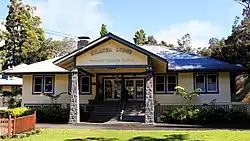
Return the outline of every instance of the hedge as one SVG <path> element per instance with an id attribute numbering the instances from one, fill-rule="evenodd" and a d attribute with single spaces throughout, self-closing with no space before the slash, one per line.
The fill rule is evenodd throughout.
<path id="1" fill-rule="evenodd" d="M 19 108 L 7 109 L 1 109 L 0 112 L 0 118 L 7 118 L 10 116 L 8 115 L 19 117 L 29 115 L 33 113 L 34 112 L 30 109 L 23 107 L 17 107 Z"/>
<path id="2" fill-rule="evenodd" d="M 226 110 L 222 108 L 221 109 L 207 108 L 202 108 L 192 109 L 181 107 L 183 108 L 174 108 L 166 110 L 160 117 L 161 117 L 161 121 L 165 123 L 173 123 L 192 124 L 240 124 L 247 124 L 250 122 L 250 118 L 248 114 L 243 112 L 238 112 L 231 110 Z"/>
<path id="3" fill-rule="evenodd" d="M 29 115 L 35 112 L 36 110 L 36 118 L 38 123 L 67 123 L 69 118 L 69 110 L 56 107 L 49 107 L 31 108 L 20 107 L 18 108 L 8 109 L 4 109 L 0 110 L 0 118 L 7 118 L 10 116 L 8 115 L 19 117 Z"/>

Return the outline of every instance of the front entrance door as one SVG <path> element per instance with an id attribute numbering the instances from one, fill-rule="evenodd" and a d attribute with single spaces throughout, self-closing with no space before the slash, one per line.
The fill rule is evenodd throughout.
<path id="1" fill-rule="evenodd" d="M 145 87 L 144 83 L 144 79 L 142 78 L 125 78 L 125 87 L 128 91 L 128 99 L 131 100 L 143 100 L 144 98 L 144 87 Z M 122 81 L 121 79 L 107 78 L 105 78 L 104 81 L 104 100 L 119 100 L 121 95 Z"/>
<path id="2" fill-rule="evenodd" d="M 130 79 L 125 79 L 125 87 L 128 91 L 128 97 L 129 99 L 138 100 L 143 100 L 144 98 L 144 79 L 142 78 L 132 78 Z"/>
<path id="3" fill-rule="evenodd" d="M 104 99 L 107 100 L 119 100 L 119 99 L 121 95 L 121 79 L 104 79 Z"/>

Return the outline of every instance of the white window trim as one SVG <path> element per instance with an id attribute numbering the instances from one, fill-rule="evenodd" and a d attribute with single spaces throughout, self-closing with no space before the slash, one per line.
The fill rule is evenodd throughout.
<path id="1" fill-rule="evenodd" d="M 33 92 L 34 94 L 38 94 L 43 93 L 43 86 L 44 88 L 43 83 L 43 76 L 34 76 L 33 79 Z M 40 92 L 35 91 L 35 86 L 38 84 L 34 83 L 36 82 L 35 79 L 36 78 L 42 78 L 42 83 L 43 84 L 39 84 L 40 86 L 41 85 L 42 88 Z"/>
<path id="2" fill-rule="evenodd" d="M 170 88 L 168 88 L 168 84 L 174 84 L 174 83 L 169 83 L 168 80 L 168 76 L 174 76 L 175 77 L 175 81 L 175 85 L 178 86 L 177 82 L 178 84 L 178 76 L 174 74 L 169 74 L 171 75 L 166 75 L 166 79 L 167 77 L 166 81 L 166 85 L 167 93 L 174 93 L 177 91 L 171 91 L 167 90 Z"/>
<path id="3" fill-rule="evenodd" d="M 204 74 L 195 74 L 195 78 L 194 82 L 195 86 L 195 89 L 197 89 L 196 80 L 197 75 L 203 75 L 204 77 L 203 76 L 204 80 L 204 85 L 203 83 L 204 87 L 204 90 L 198 92 L 206 92 L 206 75 Z"/>
<path id="4" fill-rule="evenodd" d="M 38 104 L 38 105 L 31 104 L 27 104 L 26 106 L 25 104 L 25 107 L 30 108 L 37 108 L 37 107 L 41 108 L 43 106 Z"/>
<path id="5" fill-rule="evenodd" d="M 43 83 L 43 92 L 49 94 L 53 94 L 54 92 L 54 77 L 52 76 L 44 76 L 43 80 L 44 78 Z M 53 78 L 52 79 L 52 85 L 51 83 L 52 87 L 52 91 L 50 92 L 45 92 L 45 87 L 46 83 L 45 85 L 45 79 L 49 77 Z"/>
<path id="6" fill-rule="evenodd" d="M 207 74 L 206 77 L 206 83 L 207 87 L 206 88 L 207 92 L 218 92 L 218 75 L 217 74 Z M 216 90 L 214 91 L 209 91 L 208 88 L 208 76 L 210 75 L 211 76 L 215 76 L 216 78 Z"/>
<path id="7" fill-rule="evenodd" d="M 89 76 L 84 76 L 84 75 L 80 77 L 80 93 L 85 94 L 89 94 L 91 90 L 90 91 L 91 87 L 91 83 L 90 85 L 91 81 L 90 79 L 92 78 Z M 82 89 L 82 78 L 84 77 L 88 77 L 89 79 L 89 85 L 88 83 L 89 91 L 87 92 L 83 92 Z"/>
<path id="8" fill-rule="evenodd" d="M 155 75 L 155 85 L 154 83 L 155 87 L 155 93 L 166 93 L 166 75 Z M 156 88 L 157 83 L 156 82 L 156 77 L 158 76 L 162 76 L 164 79 L 164 90 L 162 91 L 157 91 Z M 162 83 L 161 82 L 161 84 L 162 84 Z"/>

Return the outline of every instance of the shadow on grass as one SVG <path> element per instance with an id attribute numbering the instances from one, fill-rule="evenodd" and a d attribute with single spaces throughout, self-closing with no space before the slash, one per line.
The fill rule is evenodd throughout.
<path id="1" fill-rule="evenodd" d="M 140 136 L 132 138 L 126 141 L 202 141 L 200 140 L 196 140 L 190 139 L 188 134 L 173 134 L 171 135 L 165 135 L 164 138 L 158 138 L 146 136 Z M 74 139 L 67 139 L 63 141 L 120 141 L 119 139 L 115 138 L 100 138 L 92 137 L 90 138 L 86 138 L 82 139 L 78 138 Z"/>

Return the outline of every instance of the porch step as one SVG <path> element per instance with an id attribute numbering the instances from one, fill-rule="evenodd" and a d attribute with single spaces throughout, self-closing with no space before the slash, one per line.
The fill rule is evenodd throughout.
<path id="1" fill-rule="evenodd" d="M 90 112 L 90 116 L 88 120 L 88 122 L 106 122 L 111 120 L 115 120 L 119 119 L 120 114 L 119 107 L 119 102 L 117 101 L 90 101 L 91 105 L 92 105 L 92 109 Z M 144 102 L 142 101 L 130 101 L 126 103 L 126 108 L 124 113 L 123 114 L 123 119 L 124 121 L 128 121 L 143 122 L 144 120 L 144 112 L 145 114 Z"/>
<path id="2" fill-rule="evenodd" d="M 145 121 L 145 117 L 143 116 L 123 116 L 123 119 L 121 120 L 128 122 L 144 122 Z"/>
<path id="3" fill-rule="evenodd" d="M 91 112 L 91 115 L 88 121 L 89 122 L 106 122 L 110 120 L 115 118 L 116 119 L 119 115 L 119 113 L 117 112 L 107 112 L 103 111 L 105 112 Z"/>

